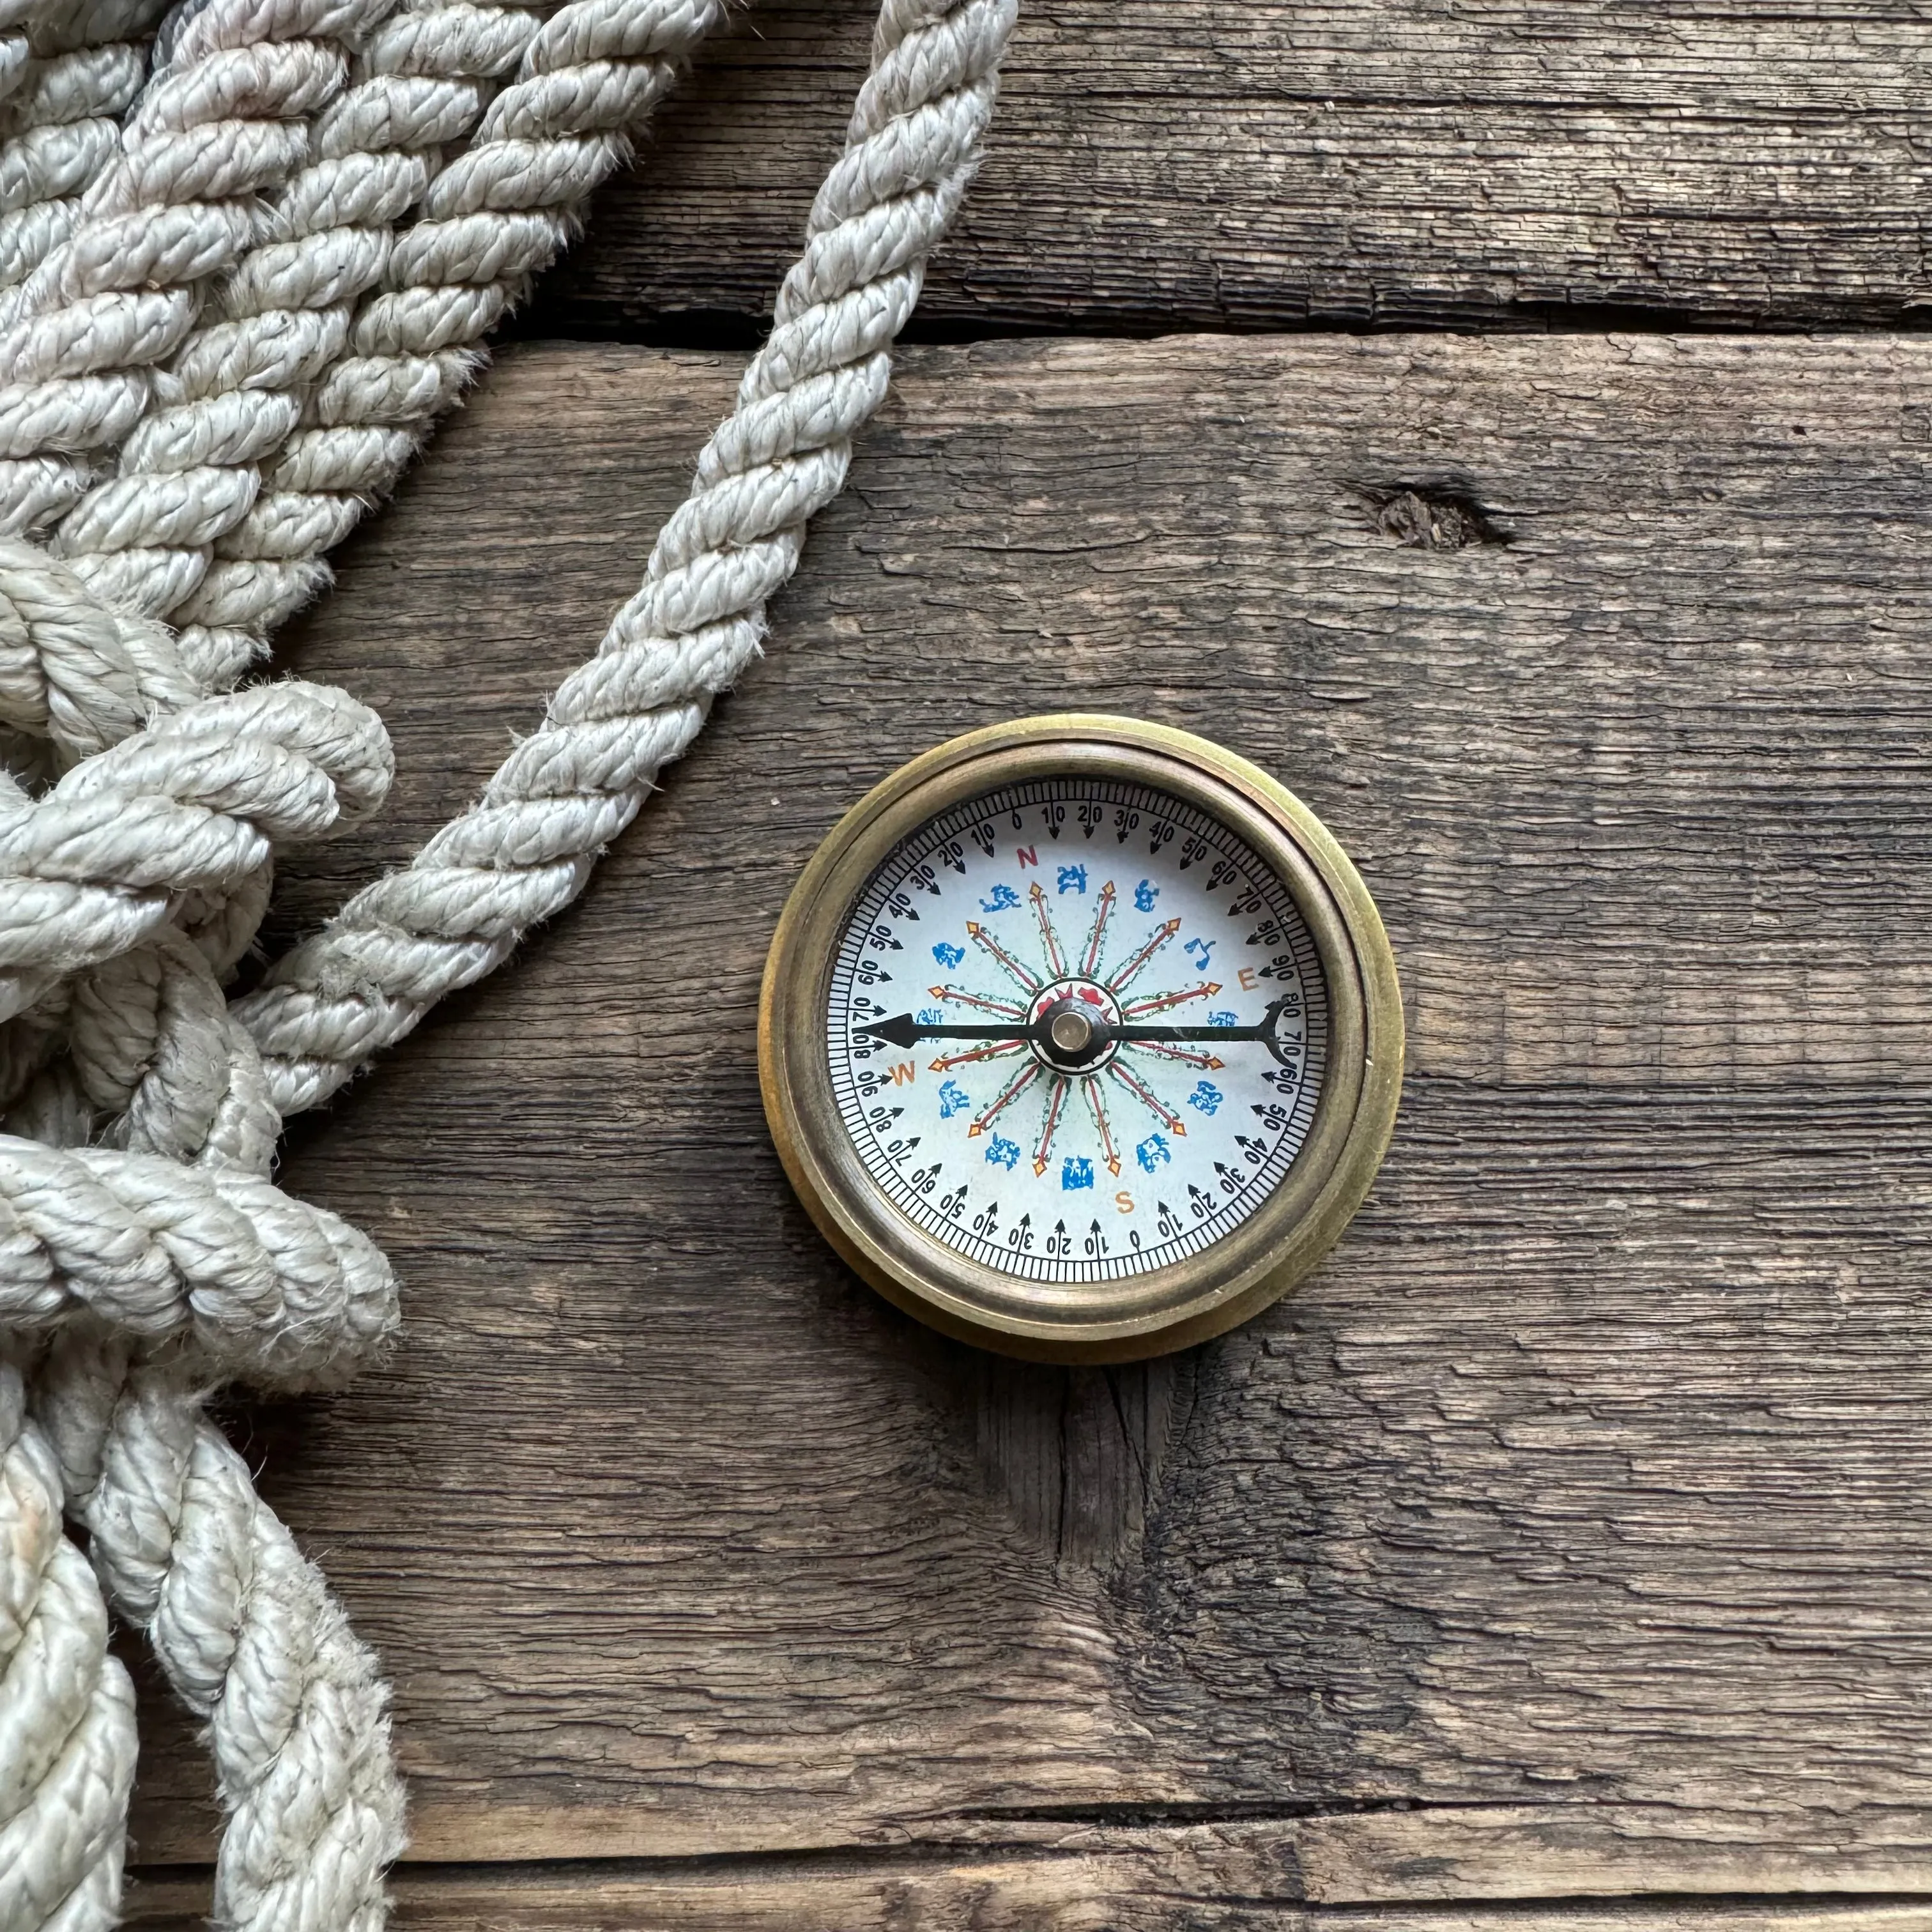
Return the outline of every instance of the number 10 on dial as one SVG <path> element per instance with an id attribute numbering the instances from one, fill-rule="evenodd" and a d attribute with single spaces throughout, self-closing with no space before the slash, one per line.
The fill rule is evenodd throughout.
<path id="1" fill-rule="evenodd" d="M 794 1186 L 820 1229 L 862 1276 L 898 1305 L 948 1333 L 1007 1353 L 1058 1360 L 1126 1360 L 1179 1347 L 1234 1325 L 1278 1297 L 1331 1246 L 1367 1191 L 1393 1129 L 1402 1070 L 1402 1023 L 1394 962 L 1374 904 L 1347 856 L 1305 806 L 1257 768 L 1198 737 L 1122 718 L 1070 714 L 999 725 L 946 743 L 893 773 L 845 817 L 811 861 L 784 909 L 767 963 L 760 1015 L 760 1076 L 773 1136 Z"/>

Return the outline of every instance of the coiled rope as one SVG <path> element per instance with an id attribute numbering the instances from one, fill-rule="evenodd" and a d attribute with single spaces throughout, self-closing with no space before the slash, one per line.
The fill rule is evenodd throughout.
<path id="1" fill-rule="evenodd" d="M 281 1195 L 266 1174 L 282 1115 L 318 1101 L 580 891 L 592 864 L 759 648 L 766 601 L 796 567 L 807 519 L 842 487 L 854 437 L 886 393 L 890 351 L 976 161 L 1015 0 L 885 0 L 869 76 L 761 350 L 628 605 L 471 809 L 274 967 L 260 992 L 230 1009 L 220 984 L 255 929 L 273 850 L 373 809 L 389 777 L 380 723 L 346 694 L 288 682 L 226 694 L 272 626 L 322 580 L 321 555 L 392 478 L 472 366 L 481 335 L 564 240 L 575 210 L 718 10 L 709 0 L 577 0 L 540 24 L 537 9 L 351 0 L 190 0 L 160 30 L 150 75 L 109 152 L 39 195 L 36 244 L 0 310 L 0 724 L 13 782 L 0 800 L 0 1932 L 112 1922 L 134 1744 L 126 1678 L 106 1653 L 100 1592 L 148 1635 L 175 1690 L 206 1720 L 228 1819 L 216 1879 L 223 1924 L 375 1928 L 402 1823 L 380 1674 L 201 1406 L 220 1375 L 293 1388 L 339 1378 L 380 1345 L 394 1322 L 394 1286 L 378 1252 L 345 1223 Z M 140 33 L 144 10 L 99 0 L 94 37 Z M 62 1510 L 86 1531 L 94 1575 L 59 1529 Z"/>

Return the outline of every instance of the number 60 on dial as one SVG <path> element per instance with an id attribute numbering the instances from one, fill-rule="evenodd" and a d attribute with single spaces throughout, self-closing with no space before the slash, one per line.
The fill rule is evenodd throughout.
<path id="1" fill-rule="evenodd" d="M 1257 768 L 1198 737 L 1120 718 L 1066 714 L 990 728 L 943 745 L 890 776 L 840 822 L 807 866 L 783 912 L 766 964 L 760 1020 L 760 1072 L 767 1115 L 789 1178 L 820 1230 L 866 1280 L 901 1306 L 946 1333 L 1010 1354 L 1070 1362 L 1130 1360 L 1181 1346 L 1234 1325 L 1280 1295 L 1330 1247 L 1368 1190 L 1393 1130 L 1400 1080 L 1403 1028 L 1394 962 L 1374 904 L 1348 857 L 1305 806 Z"/>

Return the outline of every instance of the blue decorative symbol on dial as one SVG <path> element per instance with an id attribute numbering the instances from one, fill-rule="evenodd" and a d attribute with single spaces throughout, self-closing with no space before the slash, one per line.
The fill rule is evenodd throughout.
<path id="1" fill-rule="evenodd" d="M 1212 1116 L 1218 1111 L 1223 1097 L 1220 1090 L 1208 1081 L 1204 1079 L 1198 1082 L 1193 1091 L 1187 1097 L 1189 1105 L 1207 1115 Z"/>

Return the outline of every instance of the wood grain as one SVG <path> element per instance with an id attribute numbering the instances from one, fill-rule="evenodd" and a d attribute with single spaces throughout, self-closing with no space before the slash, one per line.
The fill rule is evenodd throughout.
<path id="1" fill-rule="evenodd" d="M 1932 373 L 1910 340 L 1564 338 L 1012 342 L 918 350 L 774 616 L 770 650 L 572 911 L 294 1138 L 287 1182 L 374 1232 L 404 1278 L 409 1324 L 395 1359 L 350 1391 L 243 1420 L 267 1484 L 392 1670 L 419 1858 L 462 1860 L 802 1855 L 962 1845 L 993 1859 L 1110 1832 L 1230 1832 L 1288 1906 L 1649 1893 L 1932 1892 L 1932 1366 L 1928 727 L 1926 489 Z M 1202 728 L 1282 775 L 1352 850 L 1388 917 L 1411 1005 L 1410 1084 L 1384 1178 L 1344 1246 L 1292 1300 L 1235 1336 L 1142 1371 L 1058 1371 L 1008 1364 L 940 1341 L 884 1307 L 835 1264 L 788 1196 L 764 1132 L 750 1043 L 762 950 L 798 866 L 846 804 L 904 756 L 971 724 L 1071 703 Z M 384 710 L 404 776 L 384 820 L 288 866 L 278 915 L 286 934 L 411 847 L 466 796 L 626 590 L 736 372 L 718 358 L 582 346 L 512 352 L 344 567 L 287 660 Z M 1170 1872 L 1139 1918 L 1091 1919 L 1077 1885 L 1034 1916 L 920 1916 L 870 1868 L 812 1923 L 1263 1924 Z M 202 1856 L 201 1772 L 182 1742 L 144 1763 L 141 1856 Z"/>
<path id="2" fill-rule="evenodd" d="M 1579 7 L 1542 0 L 1028 0 L 1006 65 L 991 149 L 956 232 L 928 276 L 919 328 L 1168 332 L 1182 327 L 1540 326 L 1606 306 L 1682 321 L 1762 323 L 1913 319 L 1927 299 L 1926 214 L 1932 167 L 1917 130 L 1932 63 L 1932 16 L 1900 0 Z M 823 171 L 837 152 L 868 46 L 870 0 L 758 0 L 663 112 L 640 165 L 599 196 L 589 246 L 541 294 L 533 329 L 691 340 L 703 327 L 746 330 L 765 318 Z"/>

